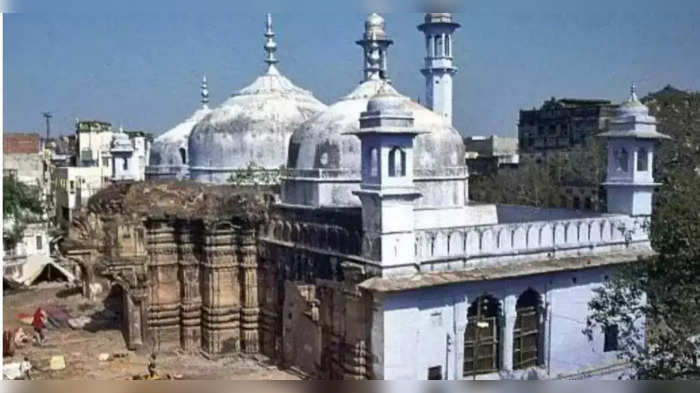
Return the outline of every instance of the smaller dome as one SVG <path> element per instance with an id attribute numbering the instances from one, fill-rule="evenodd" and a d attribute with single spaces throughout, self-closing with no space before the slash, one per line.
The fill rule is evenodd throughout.
<path id="1" fill-rule="evenodd" d="M 369 100 L 367 106 L 367 112 L 394 111 L 401 111 L 407 98 L 398 94 L 395 89 L 394 89 L 387 84 L 385 84 L 376 95 Z"/>
<path id="2" fill-rule="evenodd" d="M 377 28 L 384 29 L 385 25 L 385 21 L 383 17 L 376 13 L 371 13 L 367 18 L 365 26 L 368 31 L 372 28 Z"/>
<path id="3" fill-rule="evenodd" d="M 618 115 L 622 117 L 633 116 L 649 116 L 649 108 L 642 103 L 638 98 L 636 91 L 636 86 L 632 85 L 631 89 L 630 96 L 626 102 L 620 105 L 618 111 Z"/>
<path id="4" fill-rule="evenodd" d="M 371 13 L 367 18 L 365 25 L 365 39 L 386 39 L 387 36 L 386 31 L 386 23 L 383 17 L 376 13 Z"/>

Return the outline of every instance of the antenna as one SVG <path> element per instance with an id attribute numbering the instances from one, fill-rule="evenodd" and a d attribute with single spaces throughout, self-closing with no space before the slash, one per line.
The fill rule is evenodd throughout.
<path id="1" fill-rule="evenodd" d="M 50 137 L 50 119 L 52 118 L 52 114 L 49 112 L 43 112 L 42 114 L 43 116 L 46 120 L 46 140 L 48 141 Z"/>

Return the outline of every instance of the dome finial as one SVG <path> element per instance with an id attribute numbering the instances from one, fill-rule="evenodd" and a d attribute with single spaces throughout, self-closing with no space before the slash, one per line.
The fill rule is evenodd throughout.
<path id="1" fill-rule="evenodd" d="M 207 80 L 206 76 L 203 76 L 201 87 L 201 101 L 203 105 L 203 107 L 208 107 L 209 99 L 209 94 Z"/>
<path id="2" fill-rule="evenodd" d="M 370 39 L 370 52 L 368 56 L 368 65 L 367 69 L 368 73 L 367 80 L 381 80 L 381 59 L 380 48 L 377 42 L 376 32 L 372 32 Z"/>
<path id="3" fill-rule="evenodd" d="M 367 18 L 365 22 L 365 30 L 362 36 L 362 39 L 355 42 L 364 49 L 365 65 L 364 71 L 365 81 L 381 79 L 387 79 L 387 49 L 394 42 L 388 38 L 386 30 L 386 23 L 383 17 L 376 13 L 371 13 Z"/>
<path id="4" fill-rule="evenodd" d="M 277 45 L 274 40 L 275 34 L 273 30 L 272 21 L 272 16 L 269 12 L 267 15 L 267 29 L 265 35 L 267 41 L 264 48 L 267 54 L 265 61 L 268 65 L 268 72 L 272 71 L 274 64 L 279 63 L 275 55 L 277 49 Z"/>

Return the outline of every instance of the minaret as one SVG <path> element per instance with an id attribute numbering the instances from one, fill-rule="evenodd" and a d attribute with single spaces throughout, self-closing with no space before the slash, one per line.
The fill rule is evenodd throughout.
<path id="1" fill-rule="evenodd" d="M 203 76 L 201 87 L 201 99 L 202 107 L 206 109 L 208 109 L 209 99 L 209 94 L 207 80 L 206 76 Z"/>
<path id="2" fill-rule="evenodd" d="M 671 138 L 656 131 L 657 122 L 655 117 L 649 115 L 649 109 L 639 101 L 636 92 L 636 87 L 632 85 L 630 98 L 619 107 L 618 114 L 610 122 L 609 131 L 598 135 L 607 139 L 608 158 L 607 177 L 605 184 L 607 196 L 607 209 L 609 213 L 625 214 L 635 216 L 649 216 L 652 212 L 652 196 L 655 187 L 660 185 L 653 180 L 653 167 L 656 144 L 658 140 Z"/>
<path id="3" fill-rule="evenodd" d="M 388 47 L 394 43 L 387 37 L 385 19 L 376 13 L 372 13 L 368 17 L 365 23 L 365 32 L 361 40 L 355 42 L 364 49 L 364 81 L 380 79 L 387 80 L 387 55 Z"/>
<path id="4" fill-rule="evenodd" d="M 453 22 L 451 13 L 427 13 L 424 22 L 417 28 L 424 33 L 426 38 L 426 49 L 425 68 L 421 70 L 426 79 L 426 106 L 439 114 L 451 124 L 453 109 L 453 77 L 458 70 L 453 63 L 453 34 L 460 25 Z"/>
<path id="5" fill-rule="evenodd" d="M 422 195 L 416 190 L 413 179 L 413 143 L 415 136 L 421 133 L 413 127 L 414 120 L 412 112 L 404 110 L 406 98 L 399 95 L 386 83 L 375 96 L 369 100 L 366 111 L 361 114 L 359 131 L 354 133 L 361 141 L 361 169 L 362 183 L 359 191 L 353 192 L 361 199 L 363 229 L 365 236 L 363 242 L 362 253 L 364 257 L 378 262 L 383 277 L 414 272 L 413 265 L 415 259 L 414 202 Z"/>
<path id="6" fill-rule="evenodd" d="M 264 48 L 267 54 L 265 61 L 268 65 L 268 74 L 277 74 L 278 72 L 275 66 L 278 62 L 276 57 L 277 45 L 274 40 L 275 34 L 273 30 L 272 20 L 272 16 L 268 13 L 267 15 L 266 30 L 265 36 L 267 40 Z"/>

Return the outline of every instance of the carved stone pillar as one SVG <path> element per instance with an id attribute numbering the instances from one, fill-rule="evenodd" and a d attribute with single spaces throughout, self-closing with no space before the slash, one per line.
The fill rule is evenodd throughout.
<path id="1" fill-rule="evenodd" d="M 347 350 L 343 358 L 344 360 L 343 365 L 344 373 L 343 380 L 362 380 L 366 379 L 366 371 L 367 351 L 366 340 L 361 340 L 353 344 L 345 346 Z"/>
<path id="2" fill-rule="evenodd" d="M 180 268 L 183 293 L 182 292 L 181 315 L 181 345 L 184 350 L 191 352 L 200 350 L 201 341 L 201 303 L 199 273 L 199 266 L 190 260 L 183 260 L 180 264 Z"/>
<path id="3" fill-rule="evenodd" d="M 243 335 L 243 352 L 250 353 L 259 353 L 259 320 L 260 310 L 258 300 L 258 269 L 255 230 L 251 228 L 242 228 L 239 230 L 238 243 L 238 253 L 242 271 L 242 282 L 243 288 L 242 292 L 243 302 L 241 317 L 242 322 L 241 326 Z"/>
<path id="4" fill-rule="evenodd" d="M 213 357 L 240 351 L 240 294 L 238 272 L 238 262 L 233 249 L 235 228 L 227 223 L 223 223 L 217 226 L 205 228 L 204 241 L 204 256 L 201 264 L 202 294 L 202 312 L 201 316 L 202 324 L 202 349 L 205 354 Z"/>

